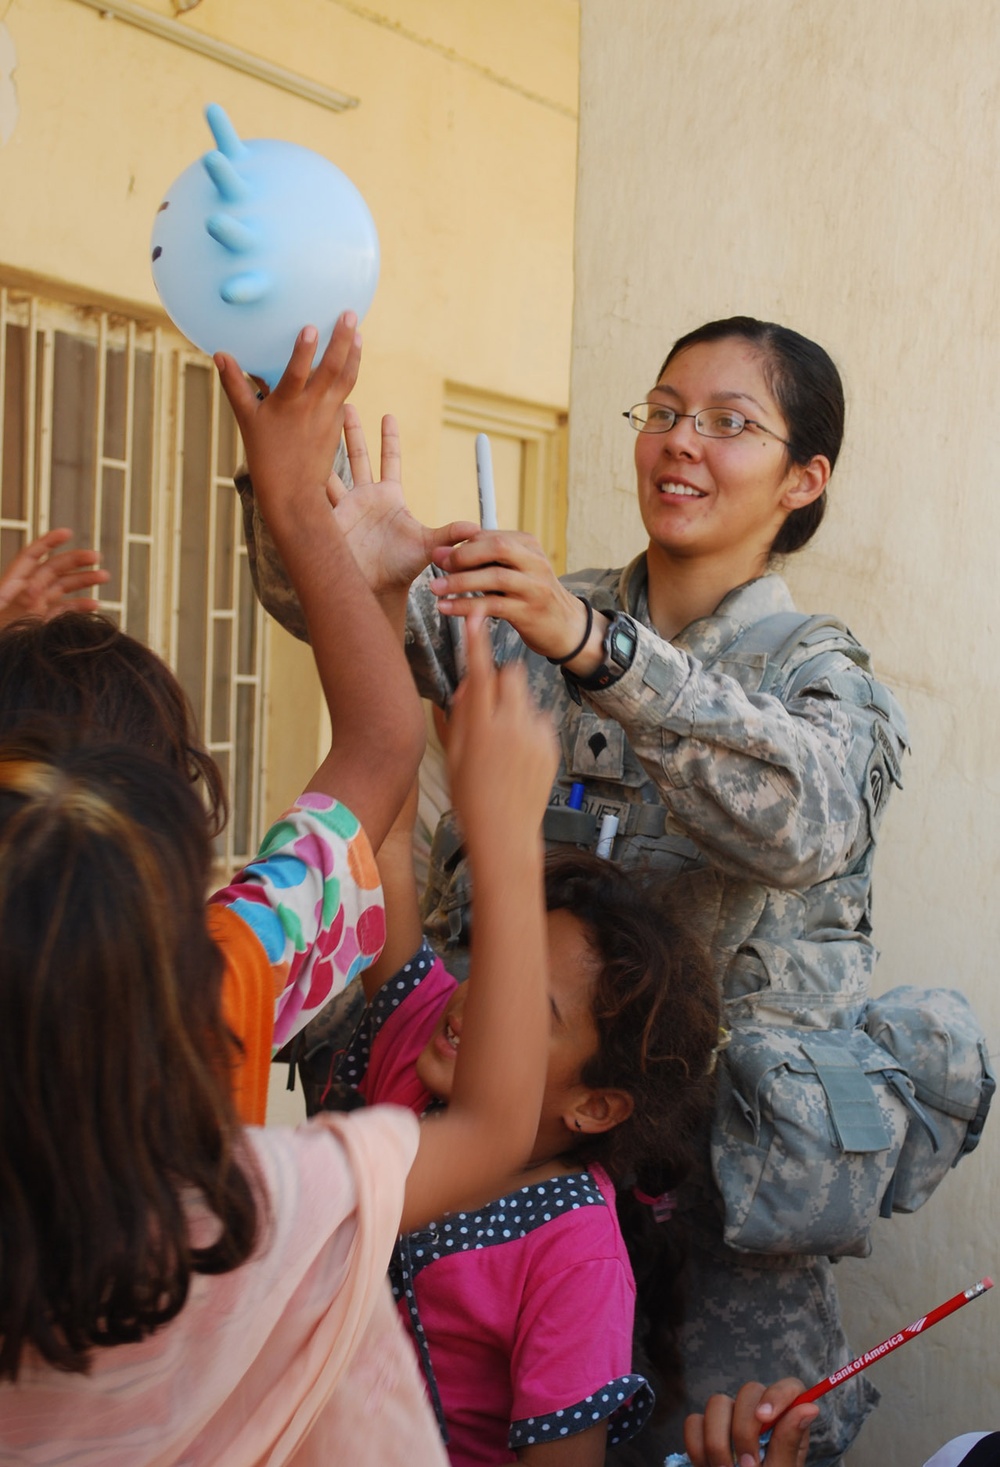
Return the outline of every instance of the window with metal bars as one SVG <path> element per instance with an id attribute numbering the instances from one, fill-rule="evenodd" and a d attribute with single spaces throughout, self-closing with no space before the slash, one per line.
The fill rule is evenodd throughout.
<path id="1" fill-rule="evenodd" d="M 265 616 L 254 597 L 231 476 L 240 451 L 236 427 L 213 366 L 176 333 L 97 308 L 73 306 L 0 285 L 0 566 L 36 535 L 64 524 L 74 530 L 74 545 L 97 545 L 111 580 L 98 591 L 102 610 L 124 630 L 149 644 L 173 667 L 192 702 L 205 743 L 221 766 L 230 800 L 230 821 L 216 848 L 220 867 L 234 867 L 254 854 L 259 839 L 263 730 Z"/>

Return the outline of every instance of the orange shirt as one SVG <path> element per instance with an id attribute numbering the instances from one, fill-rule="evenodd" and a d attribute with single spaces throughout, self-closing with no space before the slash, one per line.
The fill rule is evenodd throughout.
<path id="1" fill-rule="evenodd" d="M 243 1052 L 233 1072 L 233 1093 L 238 1113 L 245 1124 L 261 1125 L 265 1123 L 274 1026 L 275 1004 L 282 988 L 282 974 L 273 967 L 260 941 L 250 927 L 230 907 L 214 904 L 207 908 L 207 930 L 222 952 L 225 962 L 222 993 L 223 1013 L 226 1024 L 242 1042 Z"/>

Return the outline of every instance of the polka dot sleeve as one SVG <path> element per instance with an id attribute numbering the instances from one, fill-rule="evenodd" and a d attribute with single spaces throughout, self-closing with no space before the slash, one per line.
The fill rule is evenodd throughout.
<path id="1" fill-rule="evenodd" d="M 644 1379 L 632 1371 L 632 1334 L 634 1285 L 625 1261 L 609 1249 L 602 1255 L 597 1237 L 587 1240 L 588 1225 L 598 1226 L 606 1209 L 577 1213 L 577 1260 L 568 1257 L 571 1235 L 552 1226 L 540 1231 L 539 1244 L 523 1293 L 511 1363 L 513 1397 L 509 1441 L 512 1450 L 580 1432 L 607 1420 L 609 1444 L 629 1438 L 639 1430 L 652 1409 L 653 1395 Z M 557 1272 L 558 1261 L 567 1265 Z"/>
<path id="2" fill-rule="evenodd" d="M 278 1050 L 380 953 L 385 939 L 385 921 L 377 865 L 363 829 L 349 809 L 325 795 L 307 791 L 267 833 L 255 860 L 212 898 L 212 902 L 227 906 L 251 928 L 267 954 L 274 978 L 275 1012 L 273 1051 Z"/>
<path id="3" fill-rule="evenodd" d="M 542 1415 L 529 1417 L 512 1423 L 508 1443 L 512 1450 L 557 1440 L 587 1430 L 603 1421 L 608 1421 L 608 1446 L 612 1447 L 635 1436 L 648 1419 L 654 1403 L 653 1393 L 643 1376 L 631 1374 L 613 1380 L 600 1390 L 567 1407 Z"/>

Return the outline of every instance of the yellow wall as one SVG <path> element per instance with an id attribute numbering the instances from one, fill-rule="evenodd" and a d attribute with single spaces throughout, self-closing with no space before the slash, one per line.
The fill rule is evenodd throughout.
<path id="1" fill-rule="evenodd" d="M 779 320 L 824 343 L 841 366 L 848 392 L 847 448 L 832 482 L 830 513 L 814 547 L 789 563 L 788 576 L 802 608 L 836 612 L 866 642 L 911 715 L 914 752 L 884 829 L 877 870 L 875 915 L 882 988 L 905 982 L 961 987 L 969 994 L 998 1047 L 1000 914 L 995 882 L 1000 863 L 1000 679 L 994 633 L 1000 617 L 1000 499 L 996 491 L 1000 409 L 1000 233 L 998 229 L 998 6 L 990 0 L 838 0 L 711 0 L 631 0 L 627 7 L 583 0 L 581 39 L 581 122 L 570 453 L 569 564 L 606 564 L 640 549 L 644 538 L 632 501 L 632 434 L 617 412 L 644 395 L 673 339 L 703 321 L 740 312 Z M 1000 1213 L 1000 1117 L 994 1115 L 981 1145 L 918 1214 L 878 1224 L 873 1257 L 838 1267 L 853 1343 L 863 1349 L 998 1266 L 997 1218 Z M 849 1458 L 854 1467 L 919 1464 L 951 1434 L 997 1425 L 997 1301 L 988 1296 L 871 1371 L 884 1403 Z"/>
<path id="2" fill-rule="evenodd" d="M 377 222 L 383 275 L 365 326 L 365 364 L 355 399 L 376 438 L 379 413 L 390 409 L 400 417 L 407 488 L 417 514 L 437 522 L 445 382 L 555 409 L 565 408 L 568 390 L 576 117 L 578 7 L 575 0 L 381 0 L 377 7 L 340 0 L 203 0 L 174 21 L 360 99 L 357 109 L 335 113 L 71 0 L 22 0 L 4 12 L 0 57 L 14 51 L 17 120 L 0 149 L 0 270 L 9 279 L 26 275 L 85 301 L 119 302 L 154 320 L 160 313 L 148 266 L 150 230 L 159 200 L 178 173 L 213 144 L 201 111 L 208 101 L 220 102 L 243 136 L 275 136 L 314 148 L 340 166 L 361 189 Z M 278 809 L 311 770 L 319 727 L 318 702 L 308 663 L 276 633 L 273 642 L 268 811 Z M 0 138 L 7 130 L 12 95 L 0 80 Z M 169 0 L 145 0 L 144 9 L 173 22 Z M 470 465 L 467 516 L 476 515 L 475 479 Z"/>

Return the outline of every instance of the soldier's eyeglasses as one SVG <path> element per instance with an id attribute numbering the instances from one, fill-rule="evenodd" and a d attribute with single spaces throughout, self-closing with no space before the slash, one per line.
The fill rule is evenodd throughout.
<path id="1" fill-rule="evenodd" d="M 788 442 L 759 422 L 748 418 L 738 411 L 721 407 L 704 409 L 694 414 L 679 413 L 665 405 L 649 402 L 640 402 L 621 414 L 636 432 L 657 434 L 669 432 L 682 417 L 691 419 L 697 434 L 711 438 L 734 438 L 748 427 L 756 428 L 789 447 Z"/>

